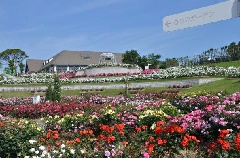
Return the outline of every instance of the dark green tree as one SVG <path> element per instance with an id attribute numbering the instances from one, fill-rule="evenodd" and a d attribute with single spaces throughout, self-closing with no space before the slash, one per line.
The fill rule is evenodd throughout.
<path id="1" fill-rule="evenodd" d="M 14 63 L 14 60 L 9 60 L 8 62 L 8 66 L 10 70 L 10 73 L 13 74 L 14 74 L 15 71 L 16 73 L 16 67 Z"/>
<path id="2" fill-rule="evenodd" d="M 141 57 L 136 50 L 130 50 L 132 51 L 127 51 L 123 54 L 122 63 L 129 64 L 138 64 L 141 58 Z"/>
<path id="3" fill-rule="evenodd" d="M 161 55 L 152 53 L 147 56 L 149 64 L 151 64 L 151 68 L 159 68 L 160 66 L 160 61 Z"/>
<path id="4" fill-rule="evenodd" d="M 61 98 L 61 88 L 59 76 L 56 74 L 54 76 L 53 88 L 52 95 L 52 101 L 56 101 L 60 102 Z"/>
<path id="5" fill-rule="evenodd" d="M 10 68 L 13 73 L 14 69 L 16 70 L 19 65 L 19 63 L 21 63 L 24 59 L 28 58 L 28 56 L 25 52 L 20 49 L 8 49 L 0 53 L 0 60 L 6 61 L 9 65 L 10 65 L 12 66 L 8 68 Z"/>
<path id="6" fill-rule="evenodd" d="M 178 59 L 176 58 L 166 58 L 165 62 L 166 60 L 166 67 L 174 67 L 179 66 Z"/>
<path id="7" fill-rule="evenodd" d="M 143 55 L 143 56 L 139 58 L 139 60 L 137 64 L 139 66 L 144 70 L 146 68 L 144 67 L 148 65 L 148 60 L 147 56 Z"/>
<path id="8" fill-rule="evenodd" d="M 21 61 L 19 64 L 20 73 L 22 74 L 24 72 L 25 64 L 24 65 Z"/>
<path id="9" fill-rule="evenodd" d="M 53 96 L 52 90 L 53 92 L 52 88 L 52 84 L 50 83 L 49 82 L 48 87 L 45 94 L 45 101 L 52 101 L 52 94 Z"/>

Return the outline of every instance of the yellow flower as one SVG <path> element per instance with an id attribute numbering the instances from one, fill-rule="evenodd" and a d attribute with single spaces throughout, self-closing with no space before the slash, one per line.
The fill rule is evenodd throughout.
<path id="1" fill-rule="evenodd" d="M 149 128 L 152 130 L 154 130 L 156 127 L 156 123 L 153 123 L 151 127 Z"/>

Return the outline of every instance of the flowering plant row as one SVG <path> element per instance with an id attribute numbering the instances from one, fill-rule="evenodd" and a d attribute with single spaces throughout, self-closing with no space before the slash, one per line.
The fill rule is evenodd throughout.
<path id="1" fill-rule="evenodd" d="M 172 78 L 188 77 L 197 76 L 220 76 L 235 77 L 239 77 L 240 75 L 240 68 L 231 67 L 227 68 L 219 67 L 215 67 L 199 66 L 197 67 L 175 67 L 164 69 L 160 69 L 157 71 L 143 71 L 142 73 L 124 74 L 117 74 L 120 75 L 125 75 L 121 77 L 118 77 L 114 75 L 116 74 L 104 74 L 104 76 L 109 76 L 108 77 L 107 77 L 99 77 L 103 75 L 85 76 L 76 76 L 75 77 L 76 73 L 68 73 L 65 75 L 63 74 L 60 80 L 63 83 L 87 83 L 94 82 L 98 83 L 105 82 L 120 82 L 124 81 L 126 75 L 129 75 L 128 79 L 131 80 L 157 79 Z M 47 73 L 38 73 L 36 74 L 26 74 L 20 77 L 2 76 L 2 78 L 0 82 L 0 84 L 14 84 L 37 83 L 48 83 L 53 81 L 53 74 Z M 110 76 L 112 76 L 114 77 L 109 77 Z"/>
<path id="2" fill-rule="evenodd" d="M 1 106 L 0 125 L 0 147 L 0 153 L 4 153 L 0 157 L 5 157 L 16 154 L 20 157 L 28 157 L 32 156 L 45 157 L 146 157 L 174 157 L 178 155 L 184 154 L 184 151 L 193 151 L 191 157 L 195 157 L 199 155 L 203 157 L 240 157 L 240 121 L 240 93 L 235 93 L 231 95 L 225 95 L 221 93 L 215 94 L 206 93 L 205 95 L 176 95 L 169 98 L 163 98 L 162 94 L 154 93 L 147 94 L 137 94 L 131 98 L 126 98 L 121 95 L 114 97 L 102 97 L 99 95 L 94 95 L 87 98 L 83 96 L 79 97 L 64 97 L 60 103 L 46 103 L 23 105 L 11 105 Z M 10 116 L 24 118 L 13 121 L 6 119 Z"/>

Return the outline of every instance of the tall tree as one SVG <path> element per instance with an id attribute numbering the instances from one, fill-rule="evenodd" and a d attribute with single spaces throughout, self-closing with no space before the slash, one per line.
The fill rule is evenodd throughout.
<path id="1" fill-rule="evenodd" d="M 19 69 L 21 74 L 22 74 L 24 70 L 25 64 L 24 65 L 21 61 L 19 64 Z"/>
<path id="2" fill-rule="evenodd" d="M 159 68 L 160 66 L 160 61 L 161 55 L 152 53 L 150 53 L 147 58 L 148 58 L 148 61 L 150 65 L 151 63 L 151 67 L 154 68 Z"/>
<path id="3" fill-rule="evenodd" d="M 8 65 L 11 65 L 11 67 L 9 67 L 13 73 L 15 68 L 15 71 L 19 65 L 24 59 L 28 58 L 28 56 L 25 52 L 20 49 L 8 49 L 0 53 L 0 60 L 2 60 L 8 62 Z"/>
<path id="4" fill-rule="evenodd" d="M 138 64 L 141 58 L 141 57 L 136 50 L 130 50 L 132 51 L 127 51 L 123 54 L 122 63 L 129 64 Z"/>

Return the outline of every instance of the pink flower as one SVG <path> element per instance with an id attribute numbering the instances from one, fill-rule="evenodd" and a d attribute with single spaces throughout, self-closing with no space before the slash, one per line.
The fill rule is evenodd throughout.
<path id="1" fill-rule="evenodd" d="M 111 154 L 109 151 L 105 151 L 105 156 L 109 158 Z"/>
<path id="2" fill-rule="evenodd" d="M 143 158 L 150 158 L 150 155 L 146 152 L 142 152 Z"/>

